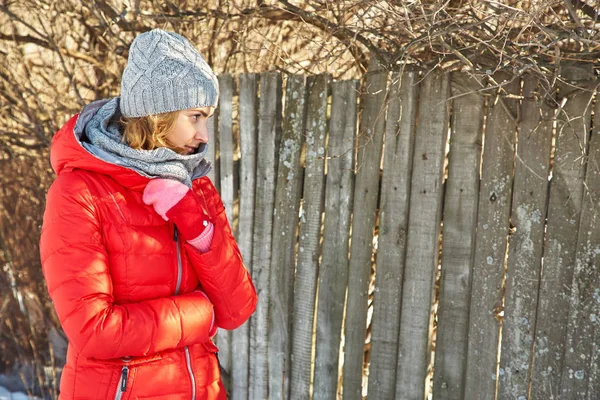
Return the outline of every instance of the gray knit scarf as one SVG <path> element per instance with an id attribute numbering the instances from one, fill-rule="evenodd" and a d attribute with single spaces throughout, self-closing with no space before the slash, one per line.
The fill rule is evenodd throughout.
<path id="1" fill-rule="evenodd" d="M 107 162 L 133 169 L 141 175 L 150 178 L 166 178 L 175 179 L 191 187 L 191 180 L 208 174 L 212 165 L 203 158 L 209 148 L 206 144 L 202 145 L 196 153 L 189 155 L 181 155 L 168 148 L 160 148 L 152 150 L 137 150 L 130 147 L 123 141 L 118 122 L 121 114 L 119 108 L 119 97 L 110 99 L 100 100 L 90 104 L 83 109 L 78 119 L 74 133 L 79 136 L 81 143 L 86 149 L 97 157 Z M 83 138 L 83 131 L 87 139 Z"/>

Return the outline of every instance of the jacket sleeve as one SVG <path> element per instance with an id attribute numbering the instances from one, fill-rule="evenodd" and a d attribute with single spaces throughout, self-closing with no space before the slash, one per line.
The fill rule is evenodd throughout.
<path id="1" fill-rule="evenodd" d="M 218 193 L 208 178 L 202 177 L 199 185 L 194 185 L 194 190 L 200 198 L 204 200 L 214 226 L 214 232 L 212 242 L 208 252 L 202 253 L 186 242 L 185 248 L 187 255 L 193 266 L 204 290 L 214 305 L 216 325 L 221 328 L 231 330 L 236 328 L 243 324 L 255 310 L 257 301 L 257 294 L 249 274 L 244 264 L 236 241 L 233 236 L 223 204 Z"/>
<path id="2" fill-rule="evenodd" d="M 101 359 L 108 359 L 129 356 L 142 356 L 209 340 L 210 327 L 213 316 L 213 307 L 209 300 L 200 292 L 121 305 L 115 304 L 106 249 L 103 240 L 99 217 L 94 198 L 83 178 L 75 171 L 58 176 L 48 192 L 40 243 L 42 267 L 49 293 L 63 328 L 70 342 L 81 355 Z"/>

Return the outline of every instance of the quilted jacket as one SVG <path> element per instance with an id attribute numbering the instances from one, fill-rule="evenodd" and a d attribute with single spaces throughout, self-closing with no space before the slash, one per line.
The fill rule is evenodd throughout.
<path id="1" fill-rule="evenodd" d="M 142 202 L 143 190 L 149 179 L 130 169 L 104 161 L 85 150 L 81 143 L 77 114 L 54 136 L 51 148 L 51 163 L 57 177 L 48 192 L 40 245 L 42 265 L 49 293 L 69 342 L 67 357 L 60 384 L 60 399 L 225 399 L 226 395 L 221 381 L 215 346 L 210 339 L 217 327 L 232 330 L 245 322 L 256 308 L 257 295 L 232 234 L 220 196 L 206 176 L 194 180 L 192 189 L 205 203 L 215 227 L 209 252 L 201 253 L 180 238 L 173 223 L 165 221 L 149 206 Z"/>

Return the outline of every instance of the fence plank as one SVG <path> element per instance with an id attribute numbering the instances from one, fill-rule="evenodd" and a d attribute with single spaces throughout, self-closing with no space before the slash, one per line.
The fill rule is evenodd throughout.
<path id="1" fill-rule="evenodd" d="M 413 71 L 393 74 L 386 121 L 384 160 L 381 195 L 377 266 L 377 277 L 375 285 L 371 340 L 371 350 L 368 386 L 368 399 L 392 399 L 395 395 L 395 385 L 398 362 L 398 336 L 400 321 L 400 303 L 405 254 L 413 154 L 416 126 L 417 103 L 418 97 L 417 72 Z"/>
<path id="2" fill-rule="evenodd" d="M 220 193 L 230 224 L 233 216 L 234 188 L 233 185 L 233 153 L 232 106 L 234 86 L 232 75 L 219 75 L 219 88 L 220 92 L 219 99 L 219 124 L 220 180 Z M 219 348 L 219 360 L 223 369 L 230 374 L 231 370 L 232 357 L 231 350 L 231 332 L 223 329 L 219 329 L 216 336 L 216 343 Z"/>
<path id="3" fill-rule="evenodd" d="M 452 74 L 453 114 L 452 125 L 443 217 L 444 221 L 438 318 L 435 357 L 433 399 L 462 400 L 464 396 L 464 375 L 466 367 L 467 338 L 469 326 L 470 281 L 472 272 L 479 192 L 479 174 L 484 113 L 484 98 L 476 91 L 482 88 L 479 83 L 465 74 Z"/>
<path id="4" fill-rule="evenodd" d="M 352 240 L 350 252 L 349 274 L 346 309 L 344 367 L 343 377 L 343 400 L 361 399 L 362 393 L 362 385 L 364 350 L 366 331 L 368 288 L 372 266 L 371 262 L 374 230 L 376 221 L 380 166 L 385 120 L 385 104 L 387 76 L 376 58 L 372 57 L 364 87 L 361 101 L 364 105 L 359 129 L 358 168 L 356 175 L 353 210 L 361 210 L 361 213 L 354 213 L 352 223 Z"/>
<path id="5" fill-rule="evenodd" d="M 209 178 L 219 192 L 220 189 L 219 174 L 219 160 L 217 152 L 218 150 L 219 133 L 218 129 L 219 113 L 220 108 L 216 108 L 212 117 L 207 120 L 207 126 L 209 138 L 208 149 L 205 159 L 211 163 L 212 167 L 208 174 Z"/>
<path id="6" fill-rule="evenodd" d="M 502 85 L 498 95 L 489 99 L 490 107 L 488 113 L 485 132 L 485 141 L 482 160 L 482 175 L 480 184 L 476 244 L 472 280 L 467 361 L 467 368 L 465 376 L 465 399 L 494 400 L 496 391 L 499 326 L 498 313 L 502 305 L 502 288 L 512 192 L 512 184 L 517 107 L 516 100 L 510 96 L 517 96 L 520 86 L 519 80 L 496 75 L 494 79 Z"/>
<path id="7" fill-rule="evenodd" d="M 592 341 L 589 352 L 589 366 L 587 400 L 600 399 L 600 329 L 599 325 L 600 317 L 600 280 L 598 268 L 599 263 L 598 256 L 600 252 L 600 217 L 599 213 L 600 207 L 599 201 L 600 195 L 600 103 L 596 102 L 594 113 L 594 128 L 590 142 L 590 148 L 586 174 L 586 188 L 589 188 L 589 195 L 585 196 L 586 202 L 582 216 L 583 221 L 591 221 L 586 232 L 590 232 L 589 241 L 594 248 L 587 249 L 591 254 L 585 269 L 591 274 L 586 281 L 582 280 L 586 289 L 585 297 L 581 296 L 581 303 L 589 307 L 580 314 L 583 318 L 591 322 Z M 585 231 L 580 228 L 580 233 Z"/>
<path id="8" fill-rule="evenodd" d="M 293 296 L 293 283 L 295 263 L 295 246 L 297 238 L 298 218 L 303 177 L 300 156 L 304 140 L 306 101 L 305 76 L 289 76 L 286 84 L 285 107 L 281 142 L 276 190 L 271 261 L 269 327 L 269 396 L 274 399 L 288 399 L 291 362 L 291 331 Z"/>
<path id="9" fill-rule="evenodd" d="M 579 231 L 576 257 L 573 274 L 573 282 L 571 291 L 566 343 L 569 349 L 565 353 L 565 365 L 563 369 L 563 398 L 582 399 L 590 399 L 595 400 L 599 398 L 600 394 L 596 375 L 598 355 L 594 354 L 596 335 L 595 331 L 599 329 L 600 309 L 598 303 L 600 299 L 600 233 L 598 229 L 600 225 L 600 182 L 598 170 L 598 144 L 594 143 L 588 161 Z M 580 127 L 578 134 L 585 137 L 587 132 Z M 579 115 L 589 115 L 587 111 L 581 110 Z M 583 144 L 586 149 L 587 136 Z M 572 121 L 577 126 L 578 122 Z"/>
<path id="10" fill-rule="evenodd" d="M 420 93 L 419 108 L 419 121 L 416 134 L 411 185 L 409 221 L 409 234 L 407 241 L 404 280 L 402 291 L 398 371 L 396 385 L 396 399 L 423 399 L 425 394 L 425 381 L 430 355 L 429 335 L 433 286 L 438 260 L 442 197 L 443 168 L 449 121 L 449 98 L 450 87 L 448 74 L 431 73 L 423 81 Z"/>
<path id="11" fill-rule="evenodd" d="M 320 75 L 310 79 L 307 83 L 308 97 L 307 118 L 305 131 L 306 143 L 306 154 L 302 214 L 300 220 L 300 233 L 296 272 L 296 278 L 294 282 L 292 357 L 294 361 L 291 366 L 290 399 L 309 399 L 309 390 L 311 382 L 311 372 L 313 333 L 317 279 L 320 250 L 321 223 L 324 199 L 324 174 L 327 126 L 327 110 L 329 83 L 329 75 Z"/>
<path id="12" fill-rule="evenodd" d="M 594 326 L 590 326 L 590 311 L 585 305 L 580 309 L 581 302 L 586 302 L 586 298 L 592 299 L 593 291 L 598 286 L 587 288 L 586 284 L 594 284 L 594 270 L 597 266 L 597 257 L 592 253 L 595 249 L 585 247 L 592 246 L 597 236 L 589 230 L 594 228 L 594 212 L 588 198 L 596 190 L 584 187 L 585 167 L 584 156 L 587 151 L 590 116 L 591 93 L 587 91 L 580 91 L 565 83 L 559 87 L 559 96 L 568 100 L 558 115 L 555 164 L 551 184 L 551 206 L 555 193 L 563 198 L 562 208 L 564 219 L 553 228 L 563 230 L 571 234 L 570 241 L 564 245 L 569 253 L 560 260 L 563 270 L 557 277 L 570 280 L 562 283 L 571 288 L 567 293 L 568 306 L 560 311 L 567 314 L 566 334 L 561 339 L 564 344 L 560 393 L 564 398 L 575 399 L 585 398 L 588 384 L 590 356 L 588 343 L 578 343 L 578 340 L 593 340 L 593 332 L 585 332 Z M 557 326 L 553 324 L 552 330 L 557 330 Z M 592 170 L 595 166 L 588 164 Z"/>
<path id="13" fill-rule="evenodd" d="M 508 254 L 500 362 L 498 381 L 498 399 L 527 399 L 529 388 L 529 373 L 532 360 L 532 349 L 544 236 L 550 156 L 552 141 L 552 121 L 553 111 L 547 103 L 538 104 L 534 96 L 538 88 L 538 79 L 533 76 L 524 76 L 523 95 L 513 189 L 511 224 L 517 229 L 509 238 L 509 250 Z"/>
<path id="14" fill-rule="evenodd" d="M 338 385 L 338 365 L 345 297 L 348 277 L 348 266 L 349 232 L 353 198 L 356 124 L 357 120 L 357 102 L 358 80 L 333 82 L 329 140 L 327 154 L 327 168 L 325 210 L 323 237 L 322 258 L 319 272 L 314 383 L 313 400 L 335 399 Z"/>
<path id="15" fill-rule="evenodd" d="M 251 264 L 253 243 L 252 238 L 254 218 L 256 172 L 258 101 L 257 103 L 258 74 L 240 74 L 239 79 L 239 92 L 240 144 L 241 148 L 240 169 L 239 227 L 237 237 L 240 250 L 249 271 L 253 270 Z M 231 377 L 232 377 L 231 394 L 231 400 L 248 400 L 249 333 L 250 322 L 246 322 L 240 327 L 232 332 L 232 351 L 233 355 Z"/>
<path id="16" fill-rule="evenodd" d="M 550 185 L 543 267 L 543 271 L 540 285 L 536 327 L 535 351 L 531 395 L 541 398 L 551 398 L 560 394 L 560 383 L 564 359 L 565 343 L 569 305 L 570 290 L 572 281 L 581 206 L 583 197 L 583 176 L 582 165 L 576 161 L 581 154 L 583 122 L 587 118 L 585 125 L 589 126 L 589 112 L 584 119 L 579 118 L 569 124 L 568 119 L 581 115 L 589 101 L 589 96 L 578 96 L 569 99 L 565 105 L 564 111 L 557 115 L 557 128 L 554 162 Z M 571 90 L 566 84 L 560 88 L 563 95 L 567 95 Z"/>
<path id="17" fill-rule="evenodd" d="M 268 339 L 269 281 L 271 249 L 271 240 L 275 191 L 275 181 L 272 176 L 277 176 L 276 150 L 277 136 L 281 136 L 281 77 L 279 73 L 262 73 L 260 87 L 260 104 L 258 138 L 257 173 L 256 179 L 254 233 L 253 238 L 254 246 L 252 260 L 252 278 L 258 292 L 258 302 L 256 310 L 251 319 L 249 394 L 249 399 L 268 399 L 268 356 L 267 351 Z"/>

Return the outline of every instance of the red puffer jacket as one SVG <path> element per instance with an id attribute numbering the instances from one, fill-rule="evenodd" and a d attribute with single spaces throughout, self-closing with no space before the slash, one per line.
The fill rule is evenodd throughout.
<path id="1" fill-rule="evenodd" d="M 201 253 L 178 237 L 173 223 L 164 221 L 153 209 L 142 201 L 143 190 L 148 180 L 133 170 L 103 161 L 86 151 L 75 134 L 77 114 L 54 137 L 51 149 L 51 162 L 57 176 L 48 193 L 40 246 L 43 270 L 49 292 L 69 342 L 67 361 L 61 378 L 60 399 L 225 399 L 226 395 L 221 382 L 215 346 L 210 339 L 216 327 L 234 329 L 246 321 L 255 309 L 257 296 L 234 239 L 219 195 L 207 176 L 193 181 L 193 189 L 205 202 L 215 226 L 213 239 L 209 252 Z"/>

